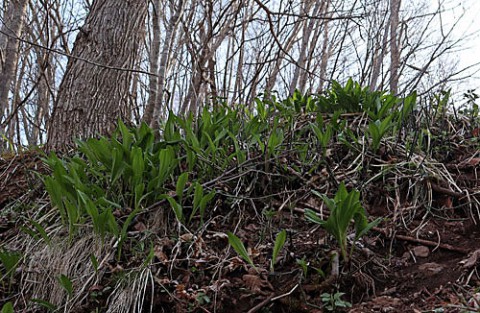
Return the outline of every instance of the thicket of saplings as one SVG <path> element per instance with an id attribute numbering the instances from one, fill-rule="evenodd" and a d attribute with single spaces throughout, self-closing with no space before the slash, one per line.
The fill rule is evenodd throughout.
<path id="1" fill-rule="evenodd" d="M 293 189 L 304 183 L 299 176 L 310 177 L 322 168 L 326 168 L 338 157 L 339 150 L 351 160 L 368 157 L 380 157 L 400 142 L 404 148 L 405 158 L 419 150 L 426 150 L 425 136 L 435 119 L 447 118 L 448 93 L 431 98 L 424 108 L 416 102 L 416 93 L 404 98 L 362 87 L 350 80 L 344 87 L 334 81 L 330 90 L 322 95 L 303 95 L 297 91 L 289 98 L 281 101 L 271 94 L 261 95 L 252 106 L 235 105 L 219 102 L 204 108 L 197 118 L 177 116 L 171 112 L 161 127 L 160 136 L 143 123 L 137 128 L 129 128 L 120 121 L 113 136 L 76 142 L 78 149 L 73 155 L 59 157 L 54 152 L 43 158 L 52 173 L 42 176 L 50 204 L 43 208 L 42 218 L 31 219 L 22 229 L 32 238 L 51 245 L 58 233 L 52 233 L 52 225 L 57 224 L 64 229 L 63 235 L 71 245 L 87 233 L 93 234 L 101 244 L 113 243 L 112 248 L 119 263 L 136 261 L 134 268 L 138 271 L 150 265 L 155 258 L 153 236 L 142 236 L 141 240 L 129 238 L 131 227 L 138 219 L 162 210 L 165 217 L 161 232 L 168 232 L 175 238 L 186 232 L 194 234 L 205 229 L 215 216 L 236 214 L 243 206 L 238 204 L 240 199 L 252 198 L 256 201 L 266 201 L 275 194 L 272 190 Z M 310 187 L 307 191 L 324 203 L 329 212 L 328 217 L 321 219 L 316 211 L 307 208 L 301 218 L 306 223 L 318 223 L 337 245 L 337 262 L 348 264 L 354 256 L 354 242 L 380 223 L 382 219 L 368 220 L 358 188 L 363 182 L 353 183 L 347 179 L 339 181 L 337 191 L 328 195 Z M 276 229 L 269 264 L 257 264 L 235 232 L 235 225 L 223 225 L 229 245 L 252 269 L 273 271 L 286 240 L 286 231 Z M 3 248 L 0 253 L 3 286 L 13 283 L 18 268 L 30 258 L 24 252 Z M 76 290 L 73 276 L 61 274 L 57 281 L 65 291 L 66 299 L 74 298 Z M 347 305 L 338 295 L 323 294 L 326 309 Z M 393 169 L 373 167 L 366 169 L 364 165 L 353 167 L 359 172 L 372 171 L 371 177 L 385 175 L 379 172 Z M 34 299 L 37 304 L 52 310 L 59 309 L 58 304 L 53 304 L 44 299 Z M 468 114 L 473 120 L 478 112 L 472 97 Z M 90 258 L 91 266 L 95 271 L 101 262 L 93 253 Z M 429 114 L 424 123 L 418 121 L 417 114 L 423 111 Z M 307 276 L 306 260 L 297 260 L 298 265 Z M 2 312 L 13 312 L 12 301 L 3 306 Z M 348 234 L 354 233 L 353 241 L 347 240 Z M 258 179 L 262 172 L 268 179 Z M 203 295 L 203 302 L 209 296 Z"/>

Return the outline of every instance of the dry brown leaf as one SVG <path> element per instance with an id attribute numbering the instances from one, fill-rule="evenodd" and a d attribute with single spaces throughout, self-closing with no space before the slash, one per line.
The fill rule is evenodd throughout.
<path id="1" fill-rule="evenodd" d="M 139 222 L 134 225 L 134 230 L 141 232 L 143 232 L 147 230 L 147 228 L 143 222 Z"/>
<path id="2" fill-rule="evenodd" d="M 254 223 L 251 223 L 245 226 L 245 230 L 251 231 L 254 232 L 258 231 L 259 227 L 258 225 Z"/>
<path id="3" fill-rule="evenodd" d="M 208 237 L 206 238 L 215 238 L 228 239 L 228 235 L 226 233 L 220 232 L 212 232 L 206 236 Z"/>
<path id="4" fill-rule="evenodd" d="M 428 263 L 425 263 L 420 265 L 419 268 L 420 270 L 427 271 L 434 274 L 440 273 L 444 268 L 445 267 L 437 263 L 431 262 Z"/>
<path id="5" fill-rule="evenodd" d="M 228 265 L 227 264 L 227 269 L 231 271 L 233 271 L 237 269 L 245 267 L 245 263 L 241 258 L 237 257 L 232 257 L 232 258 L 228 260 L 230 261 Z"/>
<path id="6" fill-rule="evenodd" d="M 155 282 L 160 285 L 163 286 L 171 283 L 171 280 L 170 279 L 166 277 L 160 278 L 156 276 L 153 276 Z"/>
<path id="7" fill-rule="evenodd" d="M 182 235 L 181 234 L 180 239 L 184 242 L 191 242 L 194 237 L 194 235 L 190 233 L 186 233 Z"/>
<path id="8" fill-rule="evenodd" d="M 202 255 L 204 255 L 203 251 L 206 246 L 204 241 L 201 236 L 197 236 L 193 239 L 195 240 L 194 243 L 193 247 L 194 251 L 193 256 L 194 258 L 198 258 Z"/>
<path id="9" fill-rule="evenodd" d="M 104 287 L 101 285 L 97 285 L 99 284 L 91 286 L 88 290 L 89 292 L 93 292 L 102 291 Z"/>
<path id="10" fill-rule="evenodd" d="M 460 264 L 462 264 L 464 268 L 470 268 L 476 265 L 480 257 L 480 249 L 478 249 L 474 251 L 468 258 L 461 261 L 460 260 Z"/>
<path id="11" fill-rule="evenodd" d="M 154 248 L 154 254 L 157 259 L 164 264 L 167 262 L 168 262 L 168 257 L 163 251 L 162 247 L 158 245 L 157 244 Z"/>
<path id="12" fill-rule="evenodd" d="M 424 258 L 428 257 L 430 253 L 430 249 L 428 247 L 424 246 L 417 246 L 413 248 L 412 251 L 413 252 L 415 256 L 419 257 Z"/>
<path id="13" fill-rule="evenodd" d="M 183 299 L 190 299 L 190 295 L 187 293 L 186 288 L 184 284 L 179 284 L 175 286 L 175 294 L 178 298 Z"/>
<path id="14" fill-rule="evenodd" d="M 255 292 L 260 292 L 262 288 L 264 285 L 264 283 L 260 277 L 256 275 L 246 274 L 242 276 L 242 278 L 247 288 Z"/>
<path id="15" fill-rule="evenodd" d="M 260 251 L 254 248 L 249 247 L 248 246 L 247 251 L 250 257 L 252 257 L 252 259 L 259 256 L 260 255 Z"/>
<path id="16" fill-rule="evenodd" d="M 468 164 L 472 165 L 473 166 L 477 166 L 480 162 L 480 158 L 473 158 L 469 160 Z"/>

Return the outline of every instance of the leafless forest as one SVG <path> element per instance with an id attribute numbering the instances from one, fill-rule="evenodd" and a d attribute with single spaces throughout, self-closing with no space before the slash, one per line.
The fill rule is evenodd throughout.
<path id="1" fill-rule="evenodd" d="M 156 128 L 170 110 L 181 114 L 198 112 L 201 106 L 225 102 L 230 105 L 249 104 L 259 95 L 284 96 L 298 89 L 304 93 L 321 93 L 334 80 L 342 82 L 351 77 L 363 85 L 376 89 L 385 89 L 401 95 L 416 89 L 420 96 L 443 90 L 469 76 L 471 69 L 459 68 L 455 60 L 455 52 L 462 49 L 470 34 L 454 35 L 454 30 L 463 17 L 460 13 L 454 21 L 446 20 L 443 14 L 457 4 L 447 1 L 437 1 L 363 0 L 288 1 L 284 0 L 170 0 L 130 1 L 122 19 L 114 15 L 107 5 L 117 1 L 59 0 L 2 0 L 1 4 L 0 57 L 0 132 L 3 149 L 44 144 L 49 133 L 55 137 L 64 131 L 52 114 L 56 108 L 64 123 L 79 124 L 84 128 L 94 127 L 81 116 L 97 112 L 100 118 L 110 115 L 114 118 L 130 119 L 134 124 L 144 121 Z M 112 38 L 116 45 L 97 47 L 102 39 L 82 44 L 82 38 L 92 38 L 93 33 L 100 34 L 95 38 Z M 104 96 L 116 102 L 89 106 L 85 103 Z M 91 128 L 89 135 L 99 130 Z M 74 75 L 90 74 L 79 78 Z M 73 70 L 66 75 L 69 66 Z"/>

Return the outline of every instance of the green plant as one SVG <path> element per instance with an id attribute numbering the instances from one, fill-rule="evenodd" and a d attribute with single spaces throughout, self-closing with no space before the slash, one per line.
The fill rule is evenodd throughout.
<path id="1" fill-rule="evenodd" d="M 242 241 L 234 234 L 230 232 L 227 232 L 228 239 L 229 243 L 238 254 L 247 262 L 254 268 L 256 269 L 256 268 L 245 247 Z"/>
<path id="2" fill-rule="evenodd" d="M 320 114 L 319 116 L 317 125 L 312 123 L 310 124 L 310 128 L 312 129 L 315 134 L 317 139 L 321 146 L 322 150 L 322 154 L 325 158 L 328 145 L 333 135 L 333 126 L 329 124 L 325 126 L 323 122 L 323 117 L 322 119 Z"/>
<path id="3" fill-rule="evenodd" d="M 4 272 L 2 276 L 3 276 L 0 280 L 1 282 L 3 279 L 3 277 L 5 277 L 9 278 L 10 282 L 9 281 L 10 284 L 13 277 L 21 259 L 22 259 L 22 255 L 21 254 L 17 252 L 11 251 L 5 249 L 1 249 L 0 252 L 0 261 L 4 268 Z"/>
<path id="4" fill-rule="evenodd" d="M 355 190 L 348 192 L 344 184 L 341 183 L 335 196 L 332 200 L 326 196 L 315 191 L 311 191 L 321 198 L 330 210 L 330 215 L 326 221 L 320 219 L 313 210 L 307 209 L 305 211 L 306 219 L 322 226 L 327 232 L 335 237 L 339 245 L 342 257 L 347 263 L 355 246 L 353 243 L 349 254 L 347 251 L 347 233 L 352 220 L 354 221 L 355 233 L 355 241 L 367 233 L 373 227 L 379 224 L 382 219 L 379 218 L 369 223 L 366 217 L 365 209 L 362 207 L 359 199 L 360 195 L 359 191 Z"/>
<path id="5" fill-rule="evenodd" d="M 274 266 L 277 258 L 280 251 L 283 247 L 285 243 L 286 239 L 286 230 L 283 230 L 277 234 L 274 245 L 271 262 L 270 265 L 270 271 L 273 272 L 274 270 Z"/>
<path id="6" fill-rule="evenodd" d="M 14 313 L 14 311 L 13 304 L 10 302 L 5 303 L 2 307 L 1 312 L 2 313 Z"/>
<path id="7" fill-rule="evenodd" d="M 30 301 L 39 305 L 45 309 L 48 311 L 46 312 L 53 312 L 57 310 L 57 307 L 53 304 L 48 301 L 40 299 L 34 298 L 32 299 L 30 299 Z"/>
<path id="8" fill-rule="evenodd" d="M 307 277 L 308 271 L 308 267 L 309 263 L 306 261 L 306 257 L 305 256 L 301 258 L 303 259 L 296 259 L 296 263 L 301 267 L 303 273 L 303 277 Z"/>
<path id="9" fill-rule="evenodd" d="M 196 300 L 199 305 L 205 305 L 211 303 L 211 299 L 210 298 L 206 293 L 202 292 L 198 292 L 196 296 Z"/>
<path id="10" fill-rule="evenodd" d="M 94 269 L 95 273 L 98 273 L 99 267 L 99 263 L 97 259 L 94 254 L 91 254 L 90 256 L 90 260 Z"/>
<path id="11" fill-rule="evenodd" d="M 337 111 L 344 113 L 360 113 L 365 112 L 374 120 L 383 118 L 384 116 L 389 115 L 399 101 L 397 97 L 385 93 L 381 91 L 373 91 L 368 87 L 362 87 L 359 83 L 355 82 L 350 78 L 344 86 L 334 80 L 330 89 L 326 93 L 315 98 L 314 101 L 319 112 L 328 113 L 333 113 Z"/>
<path id="12" fill-rule="evenodd" d="M 321 299 L 324 304 L 324 307 L 327 311 L 334 312 L 339 309 L 346 308 L 348 308 L 352 306 L 350 302 L 341 299 L 343 295 L 345 295 L 346 294 L 341 292 L 337 292 L 333 294 L 325 293 L 321 294 Z"/>
<path id="13" fill-rule="evenodd" d="M 114 216 L 112 211 L 133 208 L 135 213 L 139 212 L 143 204 L 150 204 L 161 198 L 162 193 L 166 191 L 164 185 L 178 165 L 175 148 L 167 144 L 155 144 L 153 131 L 144 123 L 137 129 L 128 129 L 120 120 L 118 127 L 111 138 L 90 139 L 76 142 L 81 153 L 71 158 L 59 159 L 54 153 L 44 160 L 52 170 L 52 174 L 44 177 L 44 182 L 52 203 L 58 209 L 65 224 L 69 226 L 70 237 L 76 233 L 78 226 L 89 220 L 93 225 L 94 231 L 103 237 L 107 232 L 117 237 L 121 235 L 120 231 L 121 227 Z"/>
<path id="14" fill-rule="evenodd" d="M 66 275 L 62 274 L 58 277 L 58 280 L 63 289 L 67 292 L 69 298 L 72 297 L 73 293 L 73 284 L 72 282 Z"/>
<path id="15" fill-rule="evenodd" d="M 378 120 L 370 122 L 368 127 L 368 131 L 370 136 L 372 140 L 372 146 L 373 152 L 377 152 L 380 146 L 381 141 L 384 136 L 387 132 L 388 131 L 393 128 L 394 124 L 393 120 L 394 116 L 395 115 L 390 115 L 383 119 L 382 121 Z"/>
<path id="16" fill-rule="evenodd" d="M 37 239 L 37 240 L 41 238 L 50 246 L 51 240 L 44 227 L 39 223 L 32 219 L 28 220 L 32 225 L 34 229 L 32 229 L 26 225 L 20 227 L 21 230 L 32 237 L 33 238 Z"/>
<path id="17" fill-rule="evenodd" d="M 194 189 L 193 206 L 192 211 L 190 215 L 189 221 L 193 220 L 192 219 L 198 211 L 200 212 L 200 216 L 202 223 L 203 223 L 205 212 L 206 207 L 209 202 L 213 199 L 215 195 L 215 191 L 213 189 L 210 193 L 204 194 L 204 190 L 202 185 L 200 183 L 196 182 L 194 185 Z"/>

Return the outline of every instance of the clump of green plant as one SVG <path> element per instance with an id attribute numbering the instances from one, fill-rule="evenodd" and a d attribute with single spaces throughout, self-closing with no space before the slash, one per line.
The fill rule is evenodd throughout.
<path id="1" fill-rule="evenodd" d="M 349 227 L 353 220 L 355 231 L 355 241 L 362 237 L 373 227 L 379 224 L 382 219 L 379 218 L 369 223 L 366 216 L 365 210 L 362 206 L 359 199 L 361 193 L 357 190 L 348 191 L 342 182 L 335 196 L 332 200 L 326 196 L 315 191 L 312 192 L 321 198 L 330 210 L 330 215 L 326 221 L 320 219 L 314 211 L 309 209 L 305 210 L 306 219 L 320 225 L 330 234 L 336 239 L 339 245 L 342 257 L 345 262 L 348 262 L 355 246 L 353 243 L 349 253 L 347 249 L 347 238 Z"/>
<path id="2" fill-rule="evenodd" d="M 324 308 L 328 311 L 331 312 L 335 312 L 339 309 L 342 309 L 351 307 L 352 305 L 351 303 L 342 299 L 342 296 L 346 294 L 341 292 L 337 292 L 333 294 L 327 293 L 325 293 L 321 294 L 321 299 L 324 304 Z"/>
<path id="3" fill-rule="evenodd" d="M 177 153 L 180 149 L 179 142 L 154 142 L 154 132 L 145 124 L 135 129 L 128 128 L 120 121 L 118 128 L 111 138 L 90 139 L 77 142 L 80 153 L 72 158 L 59 159 L 53 152 L 45 161 L 52 170 L 52 174 L 44 177 L 44 182 L 53 204 L 57 207 L 64 222 L 68 225 L 71 235 L 75 232 L 77 227 L 88 219 L 92 222 L 95 232 L 101 235 L 108 233 L 118 236 L 121 232 L 112 211 L 119 209 L 124 212 L 131 212 L 131 216 L 126 220 L 129 221 L 144 207 L 163 199 L 167 199 L 171 204 L 178 219 L 183 220 L 183 215 L 181 209 L 167 192 L 168 183 L 172 183 L 172 176 L 179 166 L 179 159 Z M 195 209 L 203 210 L 207 200 L 201 189 L 196 185 Z M 185 181 L 176 190 L 180 193 L 184 193 Z M 213 198 L 209 194 L 208 199 Z"/>
<path id="4" fill-rule="evenodd" d="M 44 177 L 44 182 L 53 205 L 57 207 L 63 222 L 69 226 L 70 237 L 76 232 L 77 228 L 88 220 L 93 224 L 94 231 L 103 237 L 107 232 L 119 237 L 121 230 L 112 211 L 119 209 L 124 212 L 133 211 L 133 215 L 139 212 L 142 202 L 151 202 L 155 200 L 154 190 L 162 191 L 161 187 L 178 164 L 174 149 L 170 146 L 161 148 L 155 145 L 153 133 L 144 123 L 139 129 L 129 129 L 120 121 L 118 128 L 111 138 L 90 139 L 77 142 L 79 154 L 71 158 L 60 159 L 53 153 L 44 160 L 52 170 L 52 174 Z"/>

